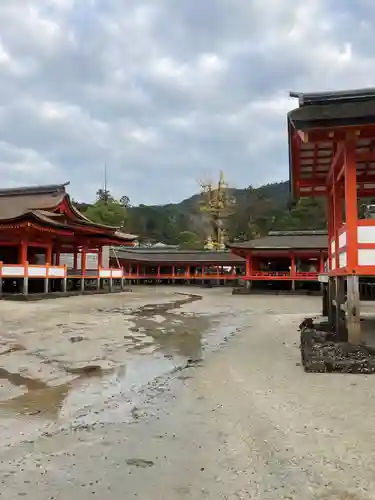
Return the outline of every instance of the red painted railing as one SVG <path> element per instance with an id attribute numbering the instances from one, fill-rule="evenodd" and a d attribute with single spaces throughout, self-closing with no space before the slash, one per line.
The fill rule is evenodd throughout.
<path id="1" fill-rule="evenodd" d="M 308 280 L 317 281 L 319 273 L 317 272 L 297 272 L 293 274 L 289 272 L 283 272 L 261 271 L 252 271 L 251 274 L 243 276 L 242 279 L 247 280 L 271 280 L 269 281 L 276 280 Z"/>
<path id="2" fill-rule="evenodd" d="M 188 274 L 154 274 L 138 273 L 140 274 L 132 273 L 124 273 L 124 279 L 145 280 L 208 280 L 213 279 L 234 280 L 238 279 L 245 280 L 265 280 L 269 281 L 278 280 L 299 280 L 303 281 L 305 280 L 318 281 L 319 272 L 299 272 L 292 275 L 288 272 L 268 272 L 254 271 L 249 275 L 244 275 L 228 273 L 210 273 L 190 275 Z"/>
<path id="3" fill-rule="evenodd" d="M 153 280 L 151 279 L 164 280 L 168 279 L 171 280 L 191 280 L 222 279 L 226 279 L 233 280 L 241 277 L 241 275 L 220 273 L 220 274 L 213 273 L 199 274 L 194 275 L 184 274 L 146 274 L 126 273 L 125 271 L 124 276 L 125 279 L 132 279 L 136 280 L 141 279 Z"/>

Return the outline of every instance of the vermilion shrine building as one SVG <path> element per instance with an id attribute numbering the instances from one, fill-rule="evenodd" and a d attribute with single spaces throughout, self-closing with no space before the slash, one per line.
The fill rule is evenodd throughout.
<path id="1" fill-rule="evenodd" d="M 327 236 L 322 232 L 274 232 L 265 237 L 247 242 L 229 244 L 230 251 L 219 252 L 164 249 L 133 248 L 136 236 L 122 233 L 115 228 L 93 223 L 75 208 L 71 201 L 64 184 L 0 190 L 0 293 L 67 291 L 67 282 L 83 291 L 89 282 L 99 289 L 105 278 L 112 285 L 113 279 L 135 283 L 236 284 L 240 282 L 254 283 L 254 289 L 259 285 L 271 285 L 276 288 L 285 287 L 298 288 L 303 284 L 318 284 L 318 275 L 322 272 L 327 252 Z"/>
<path id="2" fill-rule="evenodd" d="M 375 196 L 375 89 L 349 91 L 304 94 L 291 93 L 291 97 L 298 97 L 299 107 L 288 113 L 288 126 L 290 161 L 290 182 L 293 196 L 322 196 L 326 198 L 328 209 L 328 273 L 329 291 L 326 304 L 330 321 L 335 328 L 338 338 L 356 343 L 361 342 L 359 278 L 364 276 L 372 278 L 375 276 L 375 219 L 361 220 L 358 215 L 358 199 Z M 346 301 L 346 315 L 342 307 Z M 342 321 L 343 315 L 347 321 Z"/>
<path id="3" fill-rule="evenodd" d="M 124 278 L 135 283 L 153 282 L 170 283 L 182 283 L 186 282 L 199 284 L 212 281 L 231 282 L 239 279 L 244 274 L 245 266 L 244 260 L 230 252 L 224 252 L 185 250 L 154 250 L 146 248 L 136 248 L 132 249 L 112 249 L 110 260 L 111 267 L 117 265 L 124 269 Z"/>
<path id="4" fill-rule="evenodd" d="M 100 278 L 122 278 L 122 270 L 102 267 L 103 248 L 109 245 L 134 245 L 135 236 L 122 233 L 115 228 L 95 223 L 89 220 L 74 207 L 66 190 L 67 184 L 7 189 L 0 190 L 0 278 L 1 292 L 14 291 L 15 285 L 17 290 L 27 294 L 28 287 L 40 290 L 40 284 L 44 282 L 44 291 L 48 293 L 50 289 L 66 291 L 67 276 L 80 281 L 82 290 L 84 290 L 85 279 L 97 279 L 100 287 Z M 96 264 L 89 269 L 87 263 L 87 254 L 97 255 Z M 71 269 L 61 261 L 71 255 Z"/>
<path id="5" fill-rule="evenodd" d="M 243 277 L 249 287 L 273 283 L 276 288 L 289 288 L 293 290 L 306 284 L 319 283 L 318 278 L 319 274 L 324 272 L 324 266 L 327 255 L 327 231 L 274 231 L 264 237 L 244 242 L 235 242 L 227 245 L 233 253 L 245 259 L 246 265 L 246 271 Z"/>
<path id="6" fill-rule="evenodd" d="M 272 232 L 268 236 L 246 242 L 228 244 L 229 252 L 165 250 L 141 248 L 127 249 L 112 249 L 110 261 L 112 267 L 117 266 L 123 268 L 125 278 L 135 283 L 143 282 L 178 283 L 186 282 L 199 284 L 203 281 L 234 284 L 243 281 L 249 284 L 254 283 L 254 287 L 273 284 L 275 288 L 297 288 L 306 283 L 319 285 L 318 277 L 324 270 L 324 262 L 327 257 L 327 233 L 323 231 L 286 231 L 282 232 Z"/>

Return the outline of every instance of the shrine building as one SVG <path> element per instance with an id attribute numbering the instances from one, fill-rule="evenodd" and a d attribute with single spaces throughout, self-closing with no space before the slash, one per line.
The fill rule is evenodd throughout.
<path id="1" fill-rule="evenodd" d="M 362 342 L 359 287 L 360 279 L 374 284 L 375 272 L 375 219 L 362 219 L 359 215 L 358 205 L 375 196 L 375 88 L 364 89 L 311 93 L 290 93 L 291 97 L 298 99 L 298 107 L 288 113 L 287 118 L 289 146 L 291 191 L 294 198 L 320 196 L 327 200 L 328 214 L 328 270 L 325 276 L 328 283 L 325 308 L 328 313 L 329 321 L 339 340 L 348 340 L 356 345 Z"/>
<path id="2" fill-rule="evenodd" d="M 83 291 L 87 280 L 96 280 L 98 288 L 102 279 L 122 279 L 122 268 L 111 268 L 103 262 L 103 249 L 112 245 L 133 246 L 136 236 L 123 233 L 116 228 L 92 222 L 81 213 L 73 204 L 66 190 L 67 184 L 13 188 L 0 190 L 0 294 L 21 293 L 26 294 L 30 291 L 46 292 L 53 291 L 66 291 L 68 278 Z M 88 254 L 95 263 L 88 266 Z M 65 261 L 70 258 L 70 266 Z"/>

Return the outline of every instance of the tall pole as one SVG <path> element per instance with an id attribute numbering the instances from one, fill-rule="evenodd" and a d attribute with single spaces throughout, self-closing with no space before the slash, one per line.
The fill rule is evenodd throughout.
<path id="1" fill-rule="evenodd" d="M 108 204 L 108 200 L 107 185 L 107 166 L 105 162 L 104 167 L 104 193 L 105 199 L 104 197 L 105 204 Z"/>

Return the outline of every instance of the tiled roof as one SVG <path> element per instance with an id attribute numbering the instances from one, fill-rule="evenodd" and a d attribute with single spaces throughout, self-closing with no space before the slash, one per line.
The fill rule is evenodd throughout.
<path id="1" fill-rule="evenodd" d="M 305 93 L 291 92 L 289 96 L 299 98 L 299 107 L 287 113 L 289 145 L 289 167 L 290 189 L 292 198 L 300 196 L 310 196 L 326 194 L 326 180 L 329 169 L 336 152 L 333 141 L 329 140 L 313 141 L 309 142 L 308 139 L 302 141 L 296 140 L 296 132 L 306 134 L 306 138 L 312 130 L 324 130 L 343 129 L 347 127 L 361 127 L 375 124 L 375 88 L 361 89 L 329 92 Z M 371 137 L 358 136 L 356 142 L 357 151 L 363 152 L 371 151 L 372 143 Z M 305 186 L 298 186 L 297 179 L 303 179 Z M 357 169 L 360 170 L 361 164 L 357 161 Z"/>
<path id="2" fill-rule="evenodd" d="M 41 210 L 46 211 L 51 210 L 59 205 L 66 195 L 65 186 L 68 184 L 63 184 L 59 185 L 38 186 L 4 189 L 0 189 L 0 220 L 14 219 L 34 210 Z"/>
<path id="3" fill-rule="evenodd" d="M 153 250 L 149 251 L 134 249 L 128 250 L 117 248 L 116 249 L 112 249 L 110 254 L 112 258 L 116 258 L 120 260 L 124 260 L 136 262 L 161 263 L 187 263 L 196 264 L 203 263 L 212 264 L 216 263 L 229 264 L 243 263 L 244 259 L 231 253 L 226 251 L 220 252 L 204 251 L 174 250 L 176 251 L 169 250 L 166 252 Z"/>
<path id="4" fill-rule="evenodd" d="M 228 244 L 227 247 L 235 249 L 268 249 L 272 250 L 283 249 L 326 249 L 328 246 L 328 233 L 325 231 L 275 231 L 269 233 L 267 236 L 260 238 L 243 242 L 233 242 Z"/>
<path id="5" fill-rule="evenodd" d="M 65 189 L 69 182 L 64 184 L 37 186 L 29 186 L 16 188 L 0 189 L 0 223 L 6 224 L 17 219 L 31 218 L 45 224 L 60 228 L 69 229 L 73 231 L 75 227 L 80 226 L 83 230 L 85 226 L 98 229 L 98 235 L 102 232 L 109 234 L 117 240 L 123 240 L 134 241 L 136 236 L 122 232 L 118 228 L 96 223 L 91 221 L 72 204 L 69 196 Z M 73 215 L 73 219 L 68 221 L 64 215 L 54 212 L 64 200 L 66 200 Z"/>

